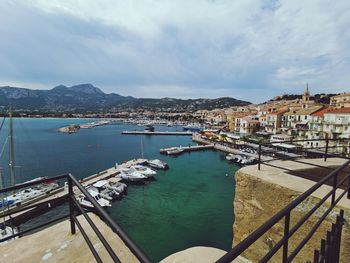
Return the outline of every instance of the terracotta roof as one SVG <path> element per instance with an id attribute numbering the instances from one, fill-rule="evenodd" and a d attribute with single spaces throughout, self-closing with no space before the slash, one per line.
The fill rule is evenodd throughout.
<path id="1" fill-rule="evenodd" d="M 267 113 L 267 115 L 275 115 L 282 114 L 286 112 L 287 112 L 287 110 L 283 108 L 281 109 L 279 109 L 279 110 L 275 112 Z"/>
<path id="2" fill-rule="evenodd" d="M 347 108 L 341 108 L 332 110 L 326 113 L 329 114 L 344 113 L 350 113 L 350 107 L 345 107 Z"/>
<path id="3" fill-rule="evenodd" d="M 321 109 L 311 114 L 313 116 L 323 117 L 325 113 L 329 112 L 332 110 L 329 108 L 324 108 L 322 109 Z"/>
<path id="4" fill-rule="evenodd" d="M 314 106 L 298 110 L 296 113 L 296 115 L 310 115 L 315 112 L 323 108 L 324 107 L 320 105 L 316 105 Z"/>
<path id="5" fill-rule="evenodd" d="M 236 118 L 240 118 L 253 114 L 251 112 L 237 112 L 232 115 Z"/>

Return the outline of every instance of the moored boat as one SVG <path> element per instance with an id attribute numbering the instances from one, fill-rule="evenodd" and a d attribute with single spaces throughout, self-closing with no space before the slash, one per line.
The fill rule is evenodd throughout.
<path id="1" fill-rule="evenodd" d="M 107 200 L 102 197 L 101 196 L 98 192 L 91 190 L 90 189 L 89 193 L 98 203 L 101 207 L 107 207 L 111 206 L 111 205 L 110 201 Z M 76 197 L 76 198 L 79 203 L 85 208 L 92 209 L 90 208 L 94 208 L 93 204 L 82 194 L 81 194 Z"/>
<path id="2" fill-rule="evenodd" d="M 197 131 L 197 132 L 203 129 L 204 128 L 199 125 L 195 124 L 189 124 L 185 126 L 183 126 L 183 130 L 186 131 Z"/>
<path id="3" fill-rule="evenodd" d="M 4 199 L 0 201 L 0 208 L 12 206 L 22 204 L 20 203 L 26 202 L 39 197 L 45 195 L 58 188 L 59 187 L 58 183 L 54 181 L 50 181 L 50 182 L 43 183 L 32 187 L 26 188 L 6 197 L 2 198 Z M 36 181 L 46 178 L 41 178 L 39 179 L 34 179 L 29 182 Z"/>
<path id="4" fill-rule="evenodd" d="M 168 155 L 178 155 L 182 153 L 183 151 L 184 153 L 184 149 L 183 149 L 180 147 L 174 147 L 169 149 L 166 151 L 167 156 Z"/>
<path id="5" fill-rule="evenodd" d="M 154 132 L 155 129 L 154 126 L 153 126 L 149 124 L 145 126 L 144 131 L 147 132 Z"/>
<path id="6" fill-rule="evenodd" d="M 135 170 L 130 171 L 130 168 L 129 170 L 125 169 L 126 170 L 121 171 L 120 175 L 122 179 L 126 180 L 127 181 L 136 182 L 141 181 L 147 178 L 146 176 L 140 173 Z"/>
<path id="7" fill-rule="evenodd" d="M 155 160 L 148 160 L 148 165 L 153 168 L 158 169 L 162 169 L 164 170 L 169 168 L 168 164 L 165 163 L 158 159 L 153 159 Z"/>
<path id="8" fill-rule="evenodd" d="M 115 199 L 117 198 L 126 190 L 127 186 L 128 185 L 118 182 L 113 182 L 105 180 L 102 180 L 98 181 L 92 185 L 101 195 L 103 197 L 109 200 Z"/>
<path id="9" fill-rule="evenodd" d="M 156 171 L 153 170 L 145 166 L 141 165 L 135 165 L 131 167 L 131 169 L 135 169 L 138 172 L 144 175 L 149 178 L 154 176 L 155 174 L 156 176 Z"/>

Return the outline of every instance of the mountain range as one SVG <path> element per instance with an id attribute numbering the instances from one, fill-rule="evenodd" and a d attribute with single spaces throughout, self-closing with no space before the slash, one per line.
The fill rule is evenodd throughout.
<path id="1" fill-rule="evenodd" d="M 145 98 L 137 98 L 129 96 L 122 96 L 114 93 L 106 94 L 100 89 L 90 84 L 80 84 L 69 87 L 62 85 L 57 86 L 49 90 L 35 90 L 24 88 L 5 86 L 0 87 L 0 107 L 5 108 L 11 106 L 18 111 L 31 111 L 35 110 L 48 111 L 71 112 L 86 112 L 132 110 L 161 110 L 177 112 L 186 111 L 194 111 L 204 109 L 224 108 L 234 106 L 241 106 L 250 104 L 250 102 L 235 99 L 228 97 L 213 99 L 185 99 L 163 98 L 159 99 Z"/>

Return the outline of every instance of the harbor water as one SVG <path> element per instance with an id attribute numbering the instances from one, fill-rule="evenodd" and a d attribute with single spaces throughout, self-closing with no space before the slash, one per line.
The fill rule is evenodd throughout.
<path id="1" fill-rule="evenodd" d="M 75 134 L 64 134 L 57 132 L 58 128 L 72 124 L 86 123 L 93 120 L 85 119 L 14 119 L 14 129 L 16 172 L 16 182 L 22 182 L 40 176 L 53 176 L 69 172 L 79 179 L 106 169 L 130 159 L 139 158 L 143 154 L 145 158 L 151 159 L 158 158 L 168 163 L 171 169 L 165 171 L 159 171 L 155 181 L 150 181 L 143 185 L 131 185 L 128 189 L 128 194 L 108 208 L 108 212 L 111 216 L 149 257 L 156 262 L 173 253 L 194 246 L 209 246 L 227 250 L 231 247 L 232 241 L 234 182 L 234 174 L 238 167 L 227 163 L 223 153 L 211 150 L 199 152 L 186 153 L 176 157 L 163 156 L 159 154 L 159 149 L 174 146 L 183 146 L 194 145 L 189 136 L 143 136 L 121 135 L 122 130 L 143 130 L 142 126 L 123 124 L 108 125 L 89 129 L 81 129 Z M 3 147 L 8 132 L 6 122 L 0 136 L 3 150 L 1 158 L 1 164 L 6 185 L 9 185 L 8 158 L 8 146 Z M 174 127 L 156 126 L 156 131 L 181 131 L 181 127 Z"/>

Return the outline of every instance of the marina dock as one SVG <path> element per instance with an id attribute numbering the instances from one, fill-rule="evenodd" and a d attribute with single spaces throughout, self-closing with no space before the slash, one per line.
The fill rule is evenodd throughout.
<path id="1" fill-rule="evenodd" d="M 162 132 L 158 132 L 140 131 L 124 131 L 123 130 L 122 135 L 156 135 L 173 136 L 191 136 L 194 134 L 191 132 L 167 132 L 169 131 Z"/>
<path id="2" fill-rule="evenodd" d="M 140 164 L 144 163 L 147 159 L 135 159 L 115 166 L 103 171 L 99 172 L 88 177 L 83 178 L 78 181 L 84 186 L 90 185 L 100 180 L 107 180 L 114 177 L 113 181 L 117 180 L 121 181 L 122 180 L 118 175 L 122 169 L 131 167 L 131 166 Z M 68 186 L 63 186 L 52 191 L 47 194 L 23 203 L 19 206 L 15 206 L 10 208 L 10 210 L 16 210 L 21 209 L 27 206 L 38 204 L 42 202 L 52 200 L 52 204 L 59 203 L 57 200 L 63 200 L 68 194 Z M 30 214 L 34 213 L 31 208 L 27 210 L 21 211 L 12 215 L 12 220 L 18 217 L 18 221 L 21 221 L 21 217 L 23 218 L 27 217 L 23 214 L 29 213 Z M 80 194 L 80 190 L 73 188 L 74 194 Z M 6 220 L 10 218 L 5 218 Z"/>
<path id="3" fill-rule="evenodd" d="M 181 147 L 183 146 L 177 147 L 173 147 L 160 149 L 160 153 L 162 154 L 173 155 L 177 155 L 186 152 L 199 151 L 203 150 L 214 149 L 214 145 L 212 144 L 208 144 L 210 145 L 201 145 L 191 146 Z"/>

